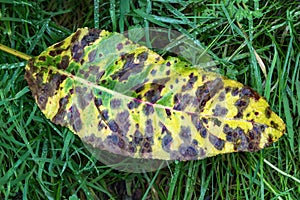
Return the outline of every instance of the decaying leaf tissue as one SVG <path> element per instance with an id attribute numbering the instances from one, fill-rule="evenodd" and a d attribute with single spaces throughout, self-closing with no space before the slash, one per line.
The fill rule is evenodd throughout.
<path id="1" fill-rule="evenodd" d="M 243 151 L 256 151 L 278 140 L 285 131 L 285 123 L 270 108 L 267 101 L 250 88 L 238 82 L 227 79 L 217 74 L 199 69 L 186 62 L 174 57 L 163 58 L 156 53 L 143 46 L 134 43 L 119 33 L 112 33 L 102 30 L 84 28 L 78 30 L 68 38 L 50 47 L 38 56 L 31 59 L 26 67 L 26 79 L 39 107 L 48 119 L 57 124 L 67 127 L 85 142 L 90 144 L 97 148 L 117 154 L 138 158 L 169 160 L 188 160 L 201 159 L 223 153 Z"/>

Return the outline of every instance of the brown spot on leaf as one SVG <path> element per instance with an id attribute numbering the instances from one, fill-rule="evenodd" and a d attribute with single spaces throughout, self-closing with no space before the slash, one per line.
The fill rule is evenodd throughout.
<path id="1" fill-rule="evenodd" d="M 243 117 L 243 113 L 246 108 L 248 107 L 250 99 L 249 101 L 249 98 L 242 97 L 242 98 L 237 100 L 234 105 L 237 107 L 238 111 L 237 115 L 233 117 L 236 118 L 241 118 Z"/>
<path id="2" fill-rule="evenodd" d="M 51 50 L 50 52 L 49 50 L 49 55 L 53 57 L 57 55 L 55 50 Z"/>
<path id="3" fill-rule="evenodd" d="M 79 35 L 81 34 L 81 30 L 77 30 L 74 34 L 71 39 L 71 43 L 73 43 L 78 40 Z"/>
<path id="4" fill-rule="evenodd" d="M 217 137 L 211 134 L 209 136 L 209 140 L 217 150 L 222 150 L 224 148 L 225 142 L 225 141 L 220 138 Z"/>
<path id="5" fill-rule="evenodd" d="M 116 132 L 120 129 L 119 128 L 117 124 L 114 120 L 110 120 L 108 123 L 108 125 L 111 131 Z"/>
<path id="6" fill-rule="evenodd" d="M 170 150 L 170 147 L 173 141 L 173 139 L 171 135 L 170 134 L 166 134 L 162 139 L 162 148 L 167 152 L 171 151 Z"/>
<path id="7" fill-rule="evenodd" d="M 219 101 L 224 101 L 225 99 L 225 93 L 223 92 L 221 92 L 218 98 Z"/>
<path id="8" fill-rule="evenodd" d="M 108 120 L 109 118 L 108 110 L 103 110 L 102 112 L 101 110 L 101 115 L 104 120 Z"/>
<path id="9" fill-rule="evenodd" d="M 53 116 L 52 120 L 55 124 L 59 124 L 63 126 L 65 126 L 67 122 L 66 122 L 65 118 L 67 114 L 66 110 L 66 106 L 68 103 L 70 99 L 70 95 L 68 93 L 68 95 L 64 97 L 59 100 L 59 107 L 58 111 L 54 117 Z"/>
<path id="10" fill-rule="evenodd" d="M 134 132 L 133 139 L 134 144 L 139 145 L 143 139 L 143 137 L 142 133 L 138 130 L 137 130 Z"/>
<path id="11" fill-rule="evenodd" d="M 69 65 L 69 56 L 68 55 L 64 55 L 61 60 L 62 61 L 58 64 L 57 68 L 59 69 L 61 69 L 65 70 Z"/>
<path id="12" fill-rule="evenodd" d="M 88 90 L 84 87 L 77 86 L 75 89 L 76 96 L 77 98 L 77 102 L 80 108 L 81 109 L 85 109 L 85 108 L 92 100 L 94 96 L 93 95 L 92 91 L 86 91 Z"/>
<path id="13" fill-rule="evenodd" d="M 101 30 L 95 29 L 89 29 L 89 32 L 82 38 L 81 43 L 83 47 L 84 47 L 91 44 L 92 43 L 99 38 L 99 33 L 100 35 Z"/>
<path id="14" fill-rule="evenodd" d="M 89 62 L 93 62 L 95 59 L 97 51 L 96 50 L 92 50 L 88 55 Z"/>
<path id="15" fill-rule="evenodd" d="M 181 111 L 185 110 L 185 108 L 189 106 L 194 105 L 195 101 L 194 102 L 194 97 L 190 96 L 192 95 L 187 94 L 181 95 L 183 94 L 179 93 L 175 95 L 174 94 L 173 102 L 174 100 L 174 104 L 173 109 L 176 110 Z"/>
<path id="16" fill-rule="evenodd" d="M 181 126 L 180 129 L 180 134 L 179 132 L 180 137 L 184 140 L 189 141 L 191 140 L 191 132 L 190 127 L 186 126 Z"/>
<path id="17" fill-rule="evenodd" d="M 112 109 L 116 109 L 120 108 L 121 104 L 121 100 L 119 99 L 115 99 L 115 98 L 110 101 L 110 106 Z"/>
<path id="18" fill-rule="evenodd" d="M 129 76 L 130 76 L 134 74 L 138 73 L 142 71 L 144 66 L 144 62 L 142 58 L 141 59 L 142 61 L 138 60 L 141 62 L 135 63 L 134 60 L 134 53 L 130 53 L 132 54 L 126 54 L 122 55 L 122 60 L 125 60 L 125 62 L 124 66 L 120 70 L 110 76 L 114 80 L 119 79 L 119 81 L 121 81 L 128 80 Z"/>
<path id="19" fill-rule="evenodd" d="M 137 58 L 141 63 L 145 63 L 143 62 L 146 61 L 148 57 L 148 52 L 141 52 L 138 56 L 137 54 Z"/>
<path id="20" fill-rule="evenodd" d="M 228 113 L 228 109 L 225 107 L 221 107 L 218 103 L 215 108 L 211 111 L 213 111 L 213 116 L 224 116 Z"/>
<path id="21" fill-rule="evenodd" d="M 245 86 L 241 89 L 240 93 L 240 97 L 246 96 L 256 99 L 254 100 L 259 100 L 260 98 L 259 94 L 251 88 L 247 86 Z"/>
<path id="22" fill-rule="evenodd" d="M 272 127 L 275 127 L 273 128 L 278 129 L 278 124 L 272 120 L 270 123 Z"/>
<path id="23" fill-rule="evenodd" d="M 75 132 L 79 132 L 81 130 L 82 126 L 82 122 L 80 117 L 80 113 L 76 105 L 72 105 L 69 111 L 68 116 L 70 124 L 73 128 Z"/>
<path id="24" fill-rule="evenodd" d="M 106 128 L 105 124 L 101 121 L 103 120 L 100 120 L 97 127 L 98 129 L 98 131 L 102 131 L 103 128 Z"/>
<path id="25" fill-rule="evenodd" d="M 62 46 L 65 42 L 64 40 L 60 42 L 59 42 L 54 45 L 54 48 L 58 48 Z"/>
<path id="26" fill-rule="evenodd" d="M 214 97 L 222 88 L 223 90 L 224 84 L 221 78 L 217 78 L 213 81 L 209 81 L 205 83 L 201 86 L 198 87 L 196 92 L 196 96 L 199 102 L 199 107 L 201 112 L 203 111 L 204 107 L 208 101 Z"/>
<path id="27" fill-rule="evenodd" d="M 117 49 L 119 52 L 122 48 L 123 50 L 123 44 L 122 43 L 118 43 L 117 45 Z"/>
<path id="28" fill-rule="evenodd" d="M 151 89 L 144 94 L 146 95 L 144 95 L 147 101 L 151 103 L 156 103 L 156 101 L 158 101 L 161 97 L 160 95 L 161 91 L 164 87 L 164 85 L 156 84 L 157 83 L 152 83 L 151 86 L 152 89 Z"/>
<path id="29" fill-rule="evenodd" d="M 152 152 L 152 148 L 151 146 L 153 143 L 153 137 L 148 137 L 144 138 L 144 140 L 142 140 L 140 151 L 141 154 L 150 153 Z"/>
<path id="30" fill-rule="evenodd" d="M 84 51 L 84 47 L 83 47 L 79 44 L 74 44 L 71 49 L 71 52 L 72 58 L 75 59 L 73 60 L 77 62 L 80 61 L 83 56 Z"/>
<path id="31" fill-rule="evenodd" d="M 38 60 L 42 61 L 46 61 L 46 57 L 44 56 L 40 56 L 39 55 Z"/>
<path id="32" fill-rule="evenodd" d="M 222 123 L 218 118 L 213 118 L 214 127 L 215 126 L 216 126 L 220 127 Z"/>
<path id="33" fill-rule="evenodd" d="M 165 111 L 168 117 L 172 116 L 171 115 L 171 113 L 170 109 L 166 108 Z"/>
<path id="34" fill-rule="evenodd" d="M 146 116 L 150 116 L 149 115 L 154 113 L 154 109 L 152 105 L 148 104 L 145 104 L 143 110 L 143 111 Z"/>
<path id="35" fill-rule="evenodd" d="M 272 111 L 270 107 L 267 107 L 265 110 L 266 119 L 267 117 L 269 119 L 271 116 Z"/>
<path id="36" fill-rule="evenodd" d="M 182 144 L 182 145 L 179 146 L 179 152 L 184 158 L 189 159 L 193 159 L 193 158 L 195 159 L 198 154 L 198 150 L 192 146 L 190 146 Z"/>

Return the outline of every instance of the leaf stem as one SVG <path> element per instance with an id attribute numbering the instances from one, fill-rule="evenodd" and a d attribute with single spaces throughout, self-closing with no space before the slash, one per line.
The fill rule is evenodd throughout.
<path id="1" fill-rule="evenodd" d="M 0 50 L 4 51 L 8 53 L 16 56 L 23 59 L 28 60 L 32 57 L 26 54 L 11 48 L 4 45 L 0 44 Z"/>

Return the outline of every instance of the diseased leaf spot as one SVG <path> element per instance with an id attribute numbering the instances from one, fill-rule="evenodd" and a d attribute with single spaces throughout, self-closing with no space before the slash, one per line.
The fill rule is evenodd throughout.
<path id="1" fill-rule="evenodd" d="M 132 100 L 134 101 L 130 101 L 127 105 L 127 107 L 131 110 L 138 107 L 140 104 L 140 102 L 136 100 Z"/>
<path id="2" fill-rule="evenodd" d="M 148 53 L 147 52 L 144 52 L 140 53 L 137 57 L 138 59 L 141 63 L 145 63 L 143 62 L 146 61 L 148 57 Z"/>
<path id="3" fill-rule="evenodd" d="M 216 126 L 220 127 L 222 123 L 218 118 L 213 118 L 214 127 L 215 126 Z"/>
<path id="4" fill-rule="evenodd" d="M 84 47 L 91 44 L 92 42 L 96 41 L 99 37 L 99 35 L 101 31 L 96 29 L 89 29 L 88 35 L 87 33 L 82 39 L 81 43 L 82 43 Z"/>
<path id="5" fill-rule="evenodd" d="M 154 109 L 152 105 L 148 104 L 146 104 L 145 103 L 144 108 L 143 110 L 145 115 L 148 116 L 149 116 L 149 115 L 154 113 Z"/>
<path id="6" fill-rule="evenodd" d="M 133 146 L 135 145 L 131 142 L 130 141 L 128 149 L 129 153 L 135 153 L 137 150 L 136 146 Z"/>
<path id="7" fill-rule="evenodd" d="M 132 88 L 132 90 L 133 90 L 137 93 L 139 93 L 145 89 L 145 85 L 143 84 L 139 84 Z"/>
<path id="8" fill-rule="evenodd" d="M 117 45 L 117 49 L 119 52 L 122 48 L 123 50 L 123 44 L 122 43 L 118 43 Z"/>
<path id="9" fill-rule="evenodd" d="M 141 152 L 141 154 L 150 153 L 152 152 L 152 148 L 151 145 L 153 142 L 153 137 L 148 137 L 144 138 L 144 139 L 141 144 L 140 154 Z"/>
<path id="10" fill-rule="evenodd" d="M 270 123 L 272 127 L 275 127 L 273 128 L 278 129 L 278 127 L 279 127 L 277 123 L 272 120 Z"/>
<path id="11" fill-rule="evenodd" d="M 239 107 L 243 107 L 247 106 L 248 102 L 245 101 L 241 99 L 240 99 L 236 101 L 235 106 Z"/>
<path id="12" fill-rule="evenodd" d="M 108 110 L 103 110 L 101 113 L 101 115 L 104 120 L 108 120 L 109 118 Z"/>
<path id="13" fill-rule="evenodd" d="M 121 69 L 115 73 L 111 75 L 111 78 L 114 80 L 118 79 L 120 81 L 128 80 L 129 76 L 130 76 L 133 74 L 135 74 L 141 72 L 143 68 L 144 62 L 144 61 L 139 62 L 141 63 L 134 63 L 134 53 L 130 54 L 126 54 L 122 56 L 122 60 L 126 60 L 126 61 L 122 69 Z"/>
<path id="14" fill-rule="evenodd" d="M 102 131 L 103 128 L 107 128 L 106 127 L 104 123 L 102 123 L 102 119 L 101 122 L 100 120 L 98 124 L 97 128 L 98 126 L 98 131 Z"/>
<path id="15" fill-rule="evenodd" d="M 204 128 L 200 129 L 200 135 L 204 138 L 208 137 L 207 136 L 207 129 L 203 127 Z"/>
<path id="16" fill-rule="evenodd" d="M 41 106 L 42 108 L 43 109 L 44 109 L 47 102 L 47 99 L 45 95 L 41 94 L 40 95 L 38 98 L 38 103 L 43 106 Z"/>
<path id="17" fill-rule="evenodd" d="M 180 144 L 179 151 L 179 152 L 182 156 L 190 158 L 190 157 L 192 158 L 197 156 L 198 152 L 199 151 L 195 148 L 191 146 L 181 145 Z"/>
<path id="18" fill-rule="evenodd" d="M 215 108 L 216 109 L 211 110 L 213 111 L 213 116 L 224 116 L 228 113 L 228 109 L 224 107 L 221 107 L 218 103 Z"/>
<path id="19" fill-rule="evenodd" d="M 106 72 L 103 71 L 98 72 L 100 73 L 95 73 L 96 75 L 96 82 L 99 83 L 100 81 L 100 80 L 104 74 Z"/>
<path id="20" fill-rule="evenodd" d="M 205 83 L 204 84 L 204 85 L 198 87 L 196 92 L 196 96 L 199 102 L 200 107 L 200 111 L 203 111 L 204 107 L 208 101 L 212 98 L 223 88 L 224 84 L 221 78 L 217 78 L 213 81 L 209 81 Z"/>
<path id="21" fill-rule="evenodd" d="M 102 104 L 102 99 L 100 98 L 94 98 L 94 102 L 97 108 L 98 107 L 99 108 Z"/>
<path id="22" fill-rule="evenodd" d="M 95 59 L 97 51 L 96 50 L 92 50 L 88 55 L 89 62 L 93 62 Z"/>
<path id="23" fill-rule="evenodd" d="M 254 100 L 258 100 L 260 98 L 259 94 L 249 87 L 248 86 L 244 86 L 241 90 L 240 95 L 240 97 L 246 96 L 256 99 Z"/>
<path id="24" fill-rule="evenodd" d="M 136 130 L 134 134 L 133 141 L 136 145 L 139 145 L 143 139 L 142 137 L 143 137 L 141 132 L 138 130 Z"/>
<path id="25" fill-rule="evenodd" d="M 58 48 L 62 46 L 65 42 L 66 41 L 62 41 L 57 43 L 54 45 L 54 48 Z"/>
<path id="26" fill-rule="evenodd" d="M 173 101 L 174 101 L 174 105 L 173 109 L 176 110 L 181 111 L 185 110 L 186 107 L 192 104 L 194 104 L 195 101 L 193 101 L 194 99 L 191 95 L 187 94 L 184 94 L 183 96 L 179 93 L 175 95 Z"/>
<path id="27" fill-rule="evenodd" d="M 78 104 L 80 108 L 81 109 L 85 109 L 86 106 L 88 106 L 88 104 L 92 101 L 93 97 L 92 91 L 87 92 L 87 88 L 85 87 L 82 88 L 82 87 L 77 86 L 75 89 L 76 94 L 78 102 Z"/>
<path id="28" fill-rule="evenodd" d="M 129 113 L 126 109 L 125 111 L 118 113 L 117 118 L 116 118 L 118 122 L 120 122 L 122 125 L 123 123 L 123 127 L 122 127 L 124 130 L 124 127 L 127 131 L 128 127 L 125 128 L 124 126 L 125 125 L 129 125 L 131 124 L 125 122 L 128 122 Z M 127 124 L 124 124 L 125 123 Z"/>
<path id="29" fill-rule="evenodd" d="M 223 92 L 221 92 L 218 98 L 219 101 L 224 101 L 225 99 L 225 93 Z"/>
<path id="30" fill-rule="evenodd" d="M 54 57 L 61 54 L 63 51 L 63 49 L 55 49 L 57 50 L 53 50 L 49 51 L 49 55 L 53 57 Z"/>
<path id="31" fill-rule="evenodd" d="M 196 139 L 193 139 L 192 141 L 193 145 L 197 146 L 199 143 Z"/>
<path id="32" fill-rule="evenodd" d="M 268 143 L 271 144 L 274 140 L 273 141 L 273 137 L 270 133 L 268 136 Z M 267 145 L 268 145 L 268 144 L 267 143 Z"/>
<path id="33" fill-rule="evenodd" d="M 110 102 L 110 106 L 112 109 L 116 109 L 120 108 L 121 104 L 121 100 L 119 99 L 112 99 Z"/>
<path id="34" fill-rule="evenodd" d="M 190 141 L 191 139 L 191 132 L 190 127 L 186 126 L 181 126 L 180 129 L 180 137 L 183 139 Z"/>
<path id="35" fill-rule="evenodd" d="M 168 110 L 166 107 L 165 111 L 168 118 L 169 117 L 171 116 L 171 112 L 169 108 Z"/>
<path id="36" fill-rule="evenodd" d="M 154 132 L 154 129 L 152 125 L 152 120 L 150 119 L 149 118 L 146 122 L 145 135 L 149 135 L 152 136 Z"/>
<path id="37" fill-rule="evenodd" d="M 57 67 L 59 68 L 57 69 L 64 69 L 65 70 L 69 65 L 69 56 L 68 55 L 64 55 L 62 58 L 61 62 L 59 63 Z"/>
<path id="38" fill-rule="evenodd" d="M 225 93 L 226 93 L 230 92 L 231 88 L 232 87 L 228 86 L 226 87 L 225 88 Z"/>
<path id="39" fill-rule="evenodd" d="M 110 120 L 108 123 L 108 125 L 111 131 L 116 132 L 118 132 L 119 128 L 117 124 L 114 120 Z"/>
<path id="40" fill-rule="evenodd" d="M 54 117 L 53 117 L 52 121 L 57 124 L 64 125 L 66 124 L 65 118 L 67 114 L 66 109 L 66 105 L 67 105 L 69 101 L 70 96 L 68 93 L 68 95 L 60 99 L 59 103 L 59 107 L 58 111 Z"/>
<path id="41" fill-rule="evenodd" d="M 80 62 L 81 65 L 83 65 L 85 61 L 84 59 L 81 59 Z M 86 77 L 90 76 L 88 75 L 90 74 L 86 74 Z"/>
<path id="42" fill-rule="evenodd" d="M 152 76 L 155 76 L 156 72 L 155 68 L 154 70 L 153 68 L 150 73 L 151 73 Z"/>
<path id="43" fill-rule="evenodd" d="M 209 136 L 209 140 L 213 145 L 216 149 L 221 151 L 224 147 L 225 143 L 225 141 L 220 138 L 217 137 L 211 134 Z"/>
<path id="44" fill-rule="evenodd" d="M 243 97 L 242 99 L 238 99 L 235 103 L 234 105 L 237 107 L 238 111 L 237 115 L 233 117 L 236 118 L 241 118 L 243 117 L 243 113 L 246 108 L 247 108 L 249 104 L 249 100 L 250 99 L 246 98 Z"/>
<path id="45" fill-rule="evenodd" d="M 82 58 L 84 50 L 83 47 L 79 46 L 81 45 L 75 44 L 74 44 L 72 48 L 71 54 L 72 52 L 72 58 L 77 62 Z"/>
<path id="46" fill-rule="evenodd" d="M 164 86 L 159 86 L 155 85 L 154 88 L 155 89 L 152 89 L 145 93 L 145 97 L 148 102 L 153 103 L 154 103 L 161 98 L 160 94 L 161 90 Z"/>
<path id="47" fill-rule="evenodd" d="M 167 134 L 162 138 L 162 147 L 165 151 L 169 152 L 170 151 L 170 147 L 172 143 L 173 139 L 171 135 Z"/>
<path id="48" fill-rule="evenodd" d="M 71 39 L 71 43 L 73 43 L 78 40 L 79 35 L 80 37 L 81 31 L 82 30 L 77 30 L 74 34 Z"/>
<path id="49" fill-rule="evenodd" d="M 46 61 L 46 57 L 44 56 L 40 56 L 39 55 L 38 60 L 42 61 Z"/>
<path id="50" fill-rule="evenodd" d="M 271 116 L 272 111 L 270 107 L 267 107 L 265 110 L 265 115 L 267 119 L 268 117 L 268 120 Z"/>
<path id="51" fill-rule="evenodd" d="M 108 137 L 107 135 L 107 140 L 115 145 L 117 145 L 119 142 L 119 137 L 116 135 L 109 135 Z"/>
<path id="52" fill-rule="evenodd" d="M 72 107 L 70 109 L 68 118 L 69 118 L 70 123 L 72 126 L 75 132 L 79 132 L 81 130 L 82 126 L 82 122 L 80 116 L 79 110 L 78 110 L 76 105 L 72 105 Z"/>
<path id="53" fill-rule="evenodd" d="M 239 91 L 240 90 L 236 87 L 234 87 L 233 89 L 232 87 L 231 95 L 234 96 L 238 95 Z"/>

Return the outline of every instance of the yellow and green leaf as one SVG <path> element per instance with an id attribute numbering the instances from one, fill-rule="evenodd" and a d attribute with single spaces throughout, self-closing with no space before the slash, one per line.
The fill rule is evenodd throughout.
<path id="1" fill-rule="evenodd" d="M 68 38 L 50 47 L 38 56 L 31 59 L 26 67 L 25 77 L 38 105 L 47 118 L 56 124 L 68 127 L 72 132 L 76 134 L 85 142 L 97 148 L 121 155 L 137 158 L 172 160 L 189 160 L 200 159 L 224 153 L 247 151 L 253 152 L 263 148 L 278 140 L 285 131 L 285 123 L 270 108 L 266 100 L 249 87 L 211 72 L 207 72 L 175 57 L 164 59 L 156 53 L 143 46 L 133 43 L 121 34 L 84 28 L 78 30 Z"/>

